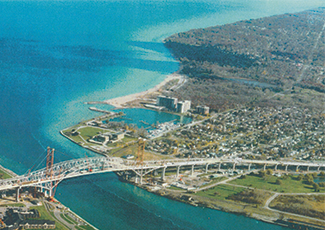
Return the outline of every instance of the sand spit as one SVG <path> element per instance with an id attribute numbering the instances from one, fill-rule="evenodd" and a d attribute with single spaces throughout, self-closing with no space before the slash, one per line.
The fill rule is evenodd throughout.
<path id="1" fill-rule="evenodd" d="M 178 73 L 172 73 L 174 74 L 167 75 L 165 79 L 161 82 L 152 88 L 145 91 L 120 97 L 115 98 L 107 100 L 100 102 L 87 102 L 87 104 L 108 104 L 113 106 L 116 108 L 124 108 L 126 104 L 136 100 L 140 100 L 148 98 L 148 96 L 152 94 L 157 92 L 170 81 L 178 79 L 179 80 L 176 86 L 172 86 L 174 87 L 179 87 L 186 82 L 185 77 L 185 76 L 177 74 Z"/>

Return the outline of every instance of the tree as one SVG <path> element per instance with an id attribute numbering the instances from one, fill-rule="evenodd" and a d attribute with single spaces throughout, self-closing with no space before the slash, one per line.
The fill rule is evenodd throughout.
<path id="1" fill-rule="evenodd" d="M 319 192 L 320 188 L 319 190 L 319 185 L 316 183 L 314 183 L 313 186 L 315 192 Z"/>
<path id="2" fill-rule="evenodd" d="M 267 175 L 272 175 L 273 174 L 273 170 L 271 169 L 267 169 L 266 172 Z"/>
<path id="3" fill-rule="evenodd" d="M 278 185 L 281 185 L 282 183 L 282 181 L 278 178 L 277 178 L 275 183 Z"/>
<path id="4" fill-rule="evenodd" d="M 266 173 L 266 171 L 262 170 L 261 170 L 257 173 L 260 175 L 258 176 L 262 178 L 265 177 Z"/>
<path id="5" fill-rule="evenodd" d="M 314 172 L 313 174 L 312 172 L 312 177 L 315 178 L 318 176 L 317 173 L 318 172 Z"/>
<path id="6" fill-rule="evenodd" d="M 300 173 L 297 177 L 297 180 L 300 181 L 305 177 L 301 174 Z"/>

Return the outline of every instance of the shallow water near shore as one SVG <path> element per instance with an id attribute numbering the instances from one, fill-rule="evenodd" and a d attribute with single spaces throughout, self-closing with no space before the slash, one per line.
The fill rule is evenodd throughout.
<path id="1" fill-rule="evenodd" d="M 45 149 L 48 145 L 57 149 L 55 157 L 56 162 L 73 158 L 95 155 L 62 137 L 58 131 L 79 122 L 99 115 L 90 111 L 84 101 L 99 101 L 147 90 L 162 81 L 166 75 L 178 70 L 178 65 L 162 43 L 162 39 L 174 33 L 196 28 L 228 23 L 243 19 L 248 19 L 304 10 L 325 5 L 322 0 L 304 1 L 231 0 L 227 1 L 218 0 L 190 1 L 175 0 L 171 1 L 122 1 L 109 0 L 105 1 L 0 1 L 0 132 L 0 164 L 11 169 L 20 175 L 30 168 L 42 167 L 40 163 L 45 157 Z M 88 177 L 77 178 L 62 182 L 57 191 L 57 198 L 78 214 L 100 229 L 282 229 L 277 226 L 263 223 L 252 219 L 208 209 L 194 207 L 154 195 L 128 184 L 120 182 L 113 173 Z"/>

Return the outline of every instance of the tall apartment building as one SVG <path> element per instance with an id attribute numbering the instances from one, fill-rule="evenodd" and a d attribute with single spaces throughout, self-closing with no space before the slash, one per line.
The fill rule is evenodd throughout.
<path id="1" fill-rule="evenodd" d="M 177 103 L 177 107 L 176 111 L 179 113 L 186 113 L 191 107 L 191 101 L 187 100 L 183 100 L 185 101 L 181 101 Z"/>
<path id="2" fill-rule="evenodd" d="M 176 98 L 165 96 L 158 96 L 157 99 L 157 104 L 158 106 L 162 106 L 170 110 L 175 110 L 177 107 L 177 103 L 178 99 Z"/>
<path id="3" fill-rule="evenodd" d="M 207 106 L 197 106 L 196 109 L 197 113 L 205 115 L 209 114 L 209 107 Z"/>

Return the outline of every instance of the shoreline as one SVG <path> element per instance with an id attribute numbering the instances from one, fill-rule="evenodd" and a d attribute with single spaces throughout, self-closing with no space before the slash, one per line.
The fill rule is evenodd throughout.
<path id="1" fill-rule="evenodd" d="M 165 85 L 173 80 L 178 80 L 179 82 L 181 81 L 180 85 L 184 83 L 185 83 L 185 76 L 181 75 L 176 72 L 173 73 L 168 75 L 167 75 L 165 79 L 161 82 L 154 86 L 154 87 L 144 91 L 137 93 L 127 95 L 114 98 L 102 101 L 98 101 L 86 102 L 86 104 L 108 104 L 114 106 L 114 108 L 127 108 L 126 104 L 137 100 L 143 100 L 148 99 L 148 96 L 152 95 L 150 94 L 158 93 L 161 89 Z"/>
<path id="2" fill-rule="evenodd" d="M 92 224 L 91 224 L 83 218 L 81 217 L 73 211 L 68 207 L 63 204 L 56 198 L 55 199 L 56 201 L 72 214 L 78 218 L 83 222 L 90 226 L 92 228 L 96 230 L 100 230 L 97 228 Z M 4 171 L 11 175 L 13 177 L 20 176 L 11 170 L 7 168 L 6 168 L 2 165 L 0 165 L 0 168 Z M 57 221 L 62 224 L 64 223 L 61 222 L 57 219 L 53 217 Z"/>
<path id="3" fill-rule="evenodd" d="M 168 199 L 187 204 L 196 207 L 206 208 L 215 210 L 231 214 L 239 215 L 259 221 L 274 225 L 280 226 L 292 229 L 302 229 L 297 227 L 303 227 L 307 229 L 312 226 L 315 227 L 311 229 L 322 229 L 320 226 L 316 227 L 315 223 L 310 223 L 304 222 L 304 224 L 299 224 L 295 226 L 290 226 L 290 219 L 297 220 L 295 217 L 297 215 L 294 213 L 285 213 L 286 220 L 281 218 L 281 211 L 277 212 L 277 211 L 269 213 L 261 213 L 257 210 L 265 207 L 257 207 L 255 212 L 251 210 L 249 211 L 244 209 L 250 206 L 250 204 L 238 203 L 229 201 L 217 200 L 213 202 L 208 198 L 198 196 L 194 193 L 190 193 L 185 191 L 180 191 L 168 189 L 151 190 L 150 186 L 142 185 L 123 179 L 117 174 L 116 174 L 121 182 L 127 183 L 131 184 L 148 192 Z M 310 217 L 306 216 L 307 220 Z M 191 197 L 190 200 L 186 198 Z M 254 206 L 251 204 L 251 208 Z M 321 219 L 316 221 L 322 221 Z"/>

